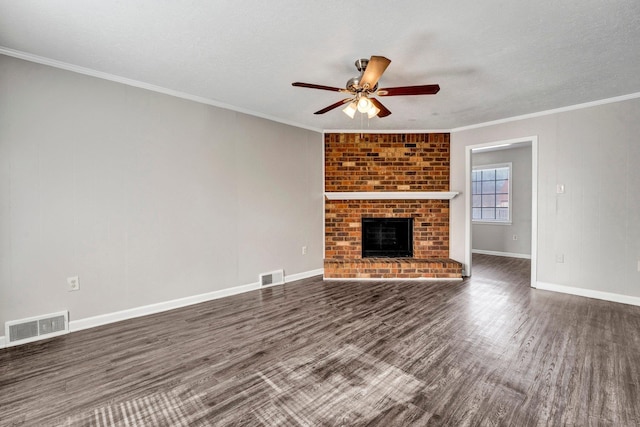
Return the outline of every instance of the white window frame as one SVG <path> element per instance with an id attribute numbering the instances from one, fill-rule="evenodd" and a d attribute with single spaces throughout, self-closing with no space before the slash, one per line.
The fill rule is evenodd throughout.
<path id="1" fill-rule="evenodd" d="M 512 162 L 505 162 L 505 163 L 478 165 L 472 166 L 472 171 L 491 169 L 503 168 L 507 167 L 509 170 L 509 189 L 508 196 L 509 200 L 508 213 L 508 220 L 499 220 L 483 219 L 477 220 L 473 219 L 473 214 L 471 217 L 472 224 L 480 224 L 503 225 L 511 225 L 513 220 L 512 215 L 512 211 L 513 201 L 512 197 L 513 179 L 513 175 Z M 473 190 L 473 179 L 472 177 L 471 187 Z M 473 203 L 471 203 L 471 210 L 473 213 Z M 471 195 L 471 201 L 473 201 L 473 192 Z"/>

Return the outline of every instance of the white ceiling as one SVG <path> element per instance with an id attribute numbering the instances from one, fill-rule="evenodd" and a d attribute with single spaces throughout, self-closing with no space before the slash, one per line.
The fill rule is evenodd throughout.
<path id="1" fill-rule="evenodd" d="M 49 59 L 207 99 L 214 104 L 313 129 L 432 130 L 460 127 L 640 92 L 640 1 L 636 0 L 457 0 L 353 1 L 251 0 L 119 0 L 0 0 L 0 52 L 38 60 Z M 394 113 L 387 118 L 350 119 L 338 109 L 319 116 L 312 113 L 345 97 L 340 93 L 292 87 L 294 80 L 343 88 L 348 79 L 357 75 L 354 60 L 382 54 L 393 61 L 380 81 L 380 87 L 440 83 L 441 91 L 435 95 L 379 98 Z"/>

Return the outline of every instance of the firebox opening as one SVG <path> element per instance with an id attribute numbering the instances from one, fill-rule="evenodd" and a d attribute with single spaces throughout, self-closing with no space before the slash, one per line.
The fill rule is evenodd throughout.
<path id="1" fill-rule="evenodd" d="M 413 218 L 362 218 L 362 257 L 413 257 Z"/>

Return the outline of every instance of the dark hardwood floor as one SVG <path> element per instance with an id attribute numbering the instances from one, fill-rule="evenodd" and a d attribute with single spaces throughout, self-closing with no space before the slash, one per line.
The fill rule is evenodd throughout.
<path id="1" fill-rule="evenodd" d="M 535 290 L 529 287 L 529 261 L 474 254 L 474 276 L 463 281 L 421 282 L 323 282 L 320 277 L 252 292 L 0 351 L 0 426 L 85 425 L 196 425 L 246 425 L 445 426 L 486 425 L 527 426 L 640 425 L 640 307 Z"/>

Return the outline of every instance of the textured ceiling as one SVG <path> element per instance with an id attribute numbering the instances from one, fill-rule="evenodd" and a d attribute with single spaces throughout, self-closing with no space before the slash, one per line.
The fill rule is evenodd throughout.
<path id="1" fill-rule="evenodd" d="M 220 105 L 312 129 L 335 129 L 410 130 L 449 129 L 640 92 L 640 0 L 525 1 L 517 0 L 488 0 L 326 1 L 275 0 L 262 2 L 241 0 L 140 1 L 68 0 L 0 0 L 0 45 L 5 53 L 46 58 L 200 97 Z M 338 109 L 317 117 L 313 112 L 345 97 L 340 93 L 292 87 L 294 80 L 343 87 L 348 79 L 357 75 L 354 60 L 382 54 L 393 61 L 380 81 L 380 87 L 439 83 L 442 89 L 437 95 L 380 98 L 394 114 L 382 119 L 350 119 Z"/>

